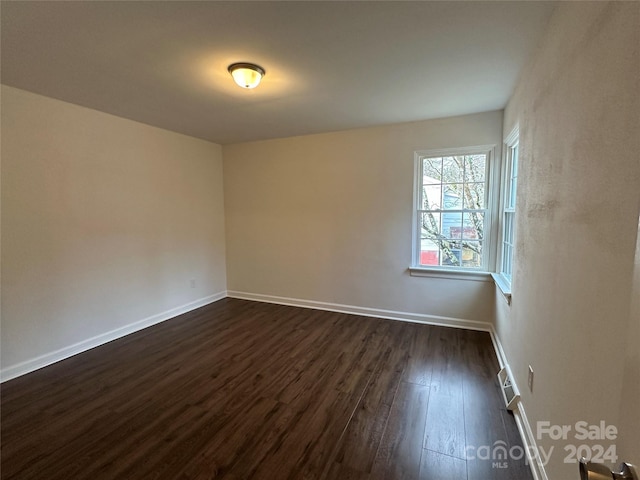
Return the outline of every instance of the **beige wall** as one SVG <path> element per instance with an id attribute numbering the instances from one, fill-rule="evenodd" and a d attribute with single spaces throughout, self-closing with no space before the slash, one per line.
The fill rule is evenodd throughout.
<path id="1" fill-rule="evenodd" d="M 626 342 L 627 347 L 625 361 L 620 416 L 620 438 L 618 443 L 621 457 L 629 461 L 633 461 L 636 465 L 640 465 L 640 407 L 638 403 L 640 396 L 640 217 L 639 217 L 634 268 L 634 274 L 631 295 L 631 305 L 628 328 L 626 336 L 619 339 L 621 346 Z"/>
<path id="2" fill-rule="evenodd" d="M 217 145 L 9 87 L 2 86 L 2 370 L 18 364 L 197 301 L 226 290 L 221 147 Z"/>
<path id="3" fill-rule="evenodd" d="M 618 2 L 606 3 L 568 2 L 557 7 L 541 46 L 523 75 L 505 111 L 504 135 L 519 121 L 521 153 L 518 201 L 516 269 L 513 284 L 513 307 L 497 300 L 497 329 L 523 395 L 524 406 L 534 430 L 537 421 L 571 425 L 580 420 L 596 424 L 601 420 L 620 426 L 632 421 L 631 416 L 619 415 L 626 341 L 629 331 L 629 310 L 640 193 L 640 152 L 639 14 L 640 4 Z M 564 463 L 564 442 L 551 442 L 546 438 L 538 442 L 545 448 L 555 445 L 556 450 L 547 469 L 550 479 L 577 478 L 577 465 Z M 527 389 L 527 367 L 530 363 L 536 371 L 533 395 Z M 568 443 L 581 444 L 570 435 Z M 630 426 L 639 432 L 640 423 Z M 640 463 L 640 457 L 626 459 Z"/>
<path id="4" fill-rule="evenodd" d="M 494 286 L 489 282 L 410 277 L 407 270 L 411 261 L 411 241 L 414 150 L 489 144 L 501 144 L 502 112 L 490 112 L 482 114 L 317 135 L 233 145 L 223 147 L 227 242 L 228 290 L 354 306 L 490 322 L 493 316 L 492 298 Z"/>

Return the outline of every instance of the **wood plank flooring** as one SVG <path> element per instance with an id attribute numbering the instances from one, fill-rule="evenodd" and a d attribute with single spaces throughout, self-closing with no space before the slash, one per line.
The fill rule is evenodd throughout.
<path id="1" fill-rule="evenodd" d="M 532 478 L 525 461 L 509 459 L 505 463 L 473 458 L 478 446 L 522 447 L 512 415 L 504 409 L 495 377 L 498 367 L 488 333 L 408 323 L 239 300 L 226 299 L 3 384 L 1 388 L 1 479 L 84 479 L 231 479 L 333 479 L 528 480 Z"/>

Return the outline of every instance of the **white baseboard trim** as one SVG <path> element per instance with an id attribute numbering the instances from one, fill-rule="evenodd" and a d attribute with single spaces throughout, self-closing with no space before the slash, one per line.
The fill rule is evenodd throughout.
<path id="1" fill-rule="evenodd" d="M 539 452 L 535 436 L 526 415 L 522 401 L 519 401 L 518 406 L 514 412 L 514 416 L 527 454 L 528 460 L 534 480 L 549 480 L 541 457 L 537 452 Z"/>
<path id="2" fill-rule="evenodd" d="M 490 332 L 492 329 L 492 324 L 486 322 L 448 317 L 396 311 L 332 303 L 276 296 L 235 291 L 227 291 L 228 297 L 232 298 L 291 306 L 321 310 L 387 319 L 440 326 L 460 328 Z"/>
<path id="3" fill-rule="evenodd" d="M 4 382 L 39 369 L 114 340 L 185 313 L 227 297 L 227 291 L 222 291 L 165 311 L 121 327 L 90 338 L 74 344 L 20 363 L 4 368 L 0 372 L 0 382 Z"/>
<path id="4" fill-rule="evenodd" d="M 539 450 L 536 442 L 536 438 L 526 415 L 523 403 L 521 399 L 519 399 L 513 412 L 517 427 L 520 434 L 534 480 L 549 480 L 545 468 L 540 455 L 538 455 Z M 509 369 L 509 363 L 499 338 L 495 330 L 492 325 L 490 330 L 490 334 L 499 363 L 501 368 L 507 368 L 513 385 L 518 392 L 519 390 L 514 378 Z"/>

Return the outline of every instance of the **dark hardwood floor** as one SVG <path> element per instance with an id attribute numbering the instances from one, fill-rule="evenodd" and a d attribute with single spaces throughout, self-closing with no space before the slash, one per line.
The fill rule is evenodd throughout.
<path id="1" fill-rule="evenodd" d="M 498 366 L 488 333 L 423 325 L 238 300 L 226 299 L 3 384 L 1 388 L 1 479 L 8 479 L 313 479 L 414 479 L 449 480 L 532 479 L 524 460 L 474 460 L 477 447 L 500 445 L 510 448 L 521 445 L 513 417 L 504 409 L 495 377 Z"/>

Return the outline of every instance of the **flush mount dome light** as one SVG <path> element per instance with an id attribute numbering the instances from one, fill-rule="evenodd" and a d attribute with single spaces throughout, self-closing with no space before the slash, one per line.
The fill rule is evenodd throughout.
<path id="1" fill-rule="evenodd" d="M 234 80 L 241 88 L 251 89 L 257 87 L 265 73 L 264 69 L 254 64 L 248 63 L 236 63 L 229 66 L 228 69 Z"/>

